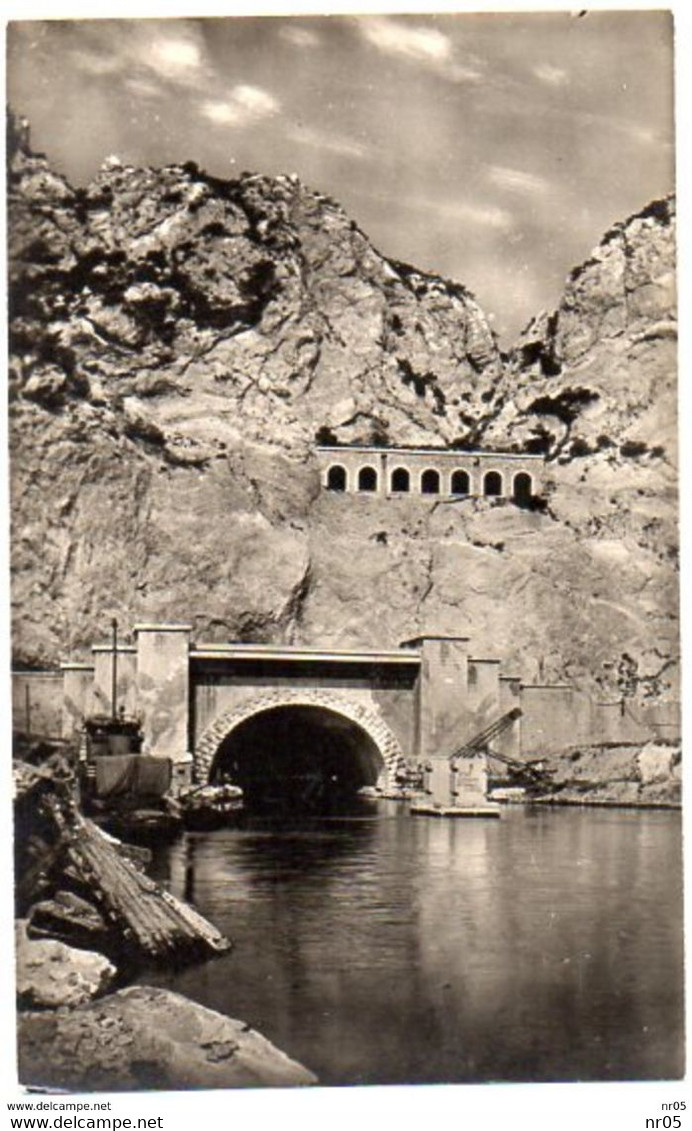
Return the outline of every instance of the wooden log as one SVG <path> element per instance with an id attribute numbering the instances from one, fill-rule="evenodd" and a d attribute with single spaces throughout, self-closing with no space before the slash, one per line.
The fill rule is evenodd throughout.
<path id="1" fill-rule="evenodd" d="M 183 904 L 158 884 L 146 876 L 129 860 L 120 855 L 91 821 L 81 818 L 67 850 L 67 858 L 90 885 L 94 899 L 113 922 L 119 925 L 128 938 L 145 957 L 152 959 L 171 958 L 192 952 L 220 953 L 228 949 L 230 944 L 218 931 L 193 909 Z"/>
<path id="2" fill-rule="evenodd" d="M 119 846 L 78 810 L 73 795 L 66 787 L 42 797 L 42 805 L 51 816 L 63 854 L 63 877 L 75 877 L 80 888 L 97 907 L 107 922 L 126 943 L 129 955 L 152 960 L 176 960 L 225 952 L 230 946 L 229 941 L 198 913 L 172 895 L 141 871 L 134 862 L 121 852 Z"/>

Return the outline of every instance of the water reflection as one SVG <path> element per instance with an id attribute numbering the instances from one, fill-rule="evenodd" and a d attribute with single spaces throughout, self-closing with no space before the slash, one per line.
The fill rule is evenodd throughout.
<path id="1" fill-rule="evenodd" d="M 154 863 L 155 874 L 175 893 L 196 903 L 201 899 L 217 902 L 221 913 L 228 900 L 248 900 L 257 898 L 263 885 L 284 886 L 294 883 L 328 882 L 337 873 L 336 860 L 345 856 L 349 869 L 360 853 L 366 851 L 376 837 L 379 818 L 377 807 L 372 803 L 356 801 L 347 813 L 328 818 L 306 817 L 301 820 L 278 820 L 244 817 L 234 826 L 211 834 L 190 833 L 171 847 L 160 849 Z"/>
<path id="2" fill-rule="evenodd" d="M 158 868 L 177 894 L 185 894 L 236 943 L 226 957 L 158 980 L 214 1008 L 245 1019 L 318 1073 L 323 1083 L 672 1078 L 682 1073 L 682 956 L 680 822 L 677 814 L 663 812 L 508 810 L 501 821 L 441 821 L 411 818 L 395 803 L 359 811 L 352 820 L 307 821 L 287 826 L 251 820 L 238 829 L 189 835 L 159 858 Z"/>

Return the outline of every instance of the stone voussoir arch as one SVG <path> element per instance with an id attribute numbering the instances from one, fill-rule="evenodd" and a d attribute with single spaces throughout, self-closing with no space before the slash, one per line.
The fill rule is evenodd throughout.
<path id="1" fill-rule="evenodd" d="M 255 715 L 275 708 L 295 706 L 320 707 L 330 710 L 360 727 L 376 745 L 384 764 L 382 784 L 386 787 L 393 786 L 396 774 L 405 768 L 405 758 L 397 738 L 374 706 L 364 704 L 333 692 L 285 689 L 266 692 L 221 712 L 204 731 L 196 743 L 193 758 L 193 773 L 195 782 L 208 783 L 214 761 L 221 744 L 234 729 Z"/>

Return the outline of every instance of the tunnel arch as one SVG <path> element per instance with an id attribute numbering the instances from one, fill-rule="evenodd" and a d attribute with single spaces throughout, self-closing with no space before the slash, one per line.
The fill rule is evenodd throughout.
<path id="1" fill-rule="evenodd" d="M 390 488 L 393 493 L 406 493 L 410 491 L 410 474 L 408 469 L 404 467 L 396 467 L 391 473 Z"/>
<path id="2" fill-rule="evenodd" d="M 494 470 L 490 470 L 485 473 L 483 480 L 483 494 L 487 497 L 499 497 L 503 495 L 504 491 L 504 483 L 502 474 L 498 471 Z"/>
<path id="3" fill-rule="evenodd" d="M 371 466 L 367 465 L 360 468 L 357 480 L 359 492 L 378 492 L 378 474 L 376 469 Z"/>
<path id="4" fill-rule="evenodd" d="M 193 760 L 193 774 L 195 782 L 202 784 L 209 782 L 219 751 L 230 735 L 245 723 L 261 715 L 284 708 L 320 708 L 351 723 L 367 737 L 377 750 L 382 766 L 380 784 L 385 788 L 393 788 L 396 778 L 405 768 L 405 758 L 397 738 L 374 706 L 347 699 L 328 691 L 282 690 L 263 694 L 220 713 L 205 730 L 195 745 Z"/>
<path id="5" fill-rule="evenodd" d="M 440 474 L 438 470 L 434 468 L 430 468 L 422 471 L 420 482 L 421 494 L 439 494 L 441 485 Z"/>
<path id="6" fill-rule="evenodd" d="M 329 468 L 327 474 L 326 486 L 328 490 L 336 492 L 345 492 L 348 488 L 348 478 L 346 468 L 340 464 L 332 464 Z"/>

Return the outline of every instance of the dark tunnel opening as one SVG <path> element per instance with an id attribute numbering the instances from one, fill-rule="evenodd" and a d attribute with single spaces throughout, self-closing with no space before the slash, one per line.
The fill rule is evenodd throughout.
<path id="1" fill-rule="evenodd" d="M 212 782 L 228 781 L 243 788 L 246 811 L 331 812 L 353 801 L 364 786 L 374 786 L 384 768 L 384 762 L 376 744 L 360 726 L 336 712 L 324 707 L 291 706 L 268 709 L 249 718 L 233 729 L 219 747 L 210 776 Z"/>

